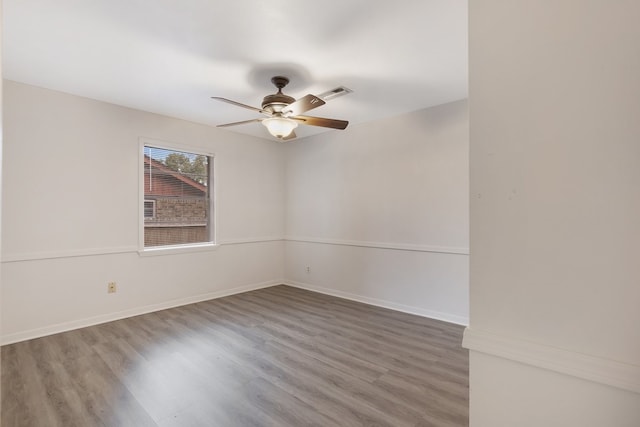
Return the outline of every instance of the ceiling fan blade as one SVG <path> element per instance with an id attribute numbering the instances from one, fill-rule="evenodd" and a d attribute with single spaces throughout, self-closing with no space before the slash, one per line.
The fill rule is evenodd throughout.
<path id="1" fill-rule="evenodd" d="M 220 97 L 210 97 L 213 99 L 224 102 L 244 108 L 248 109 L 262 113 L 266 113 L 265 111 L 259 108 L 240 103 L 235 101 Z"/>
<path id="2" fill-rule="evenodd" d="M 349 123 L 348 121 L 333 119 L 319 117 L 305 116 L 296 116 L 294 117 L 289 117 L 292 119 L 300 122 L 306 125 L 325 127 L 343 130 L 346 128 Z"/>
<path id="3" fill-rule="evenodd" d="M 280 138 L 284 141 L 290 140 L 295 138 L 298 136 L 295 133 L 295 131 L 290 131 L 292 132 L 288 135 L 282 138 Z"/>
<path id="4" fill-rule="evenodd" d="M 260 122 L 264 119 L 250 119 L 252 120 L 247 120 L 236 122 L 229 123 L 218 125 L 216 126 L 219 127 L 227 127 L 239 125 L 256 122 Z"/>
<path id="5" fill-rule="evenodd" d="M 325 104 L 325 101 L 312 94 L 309 94 L 299 99 L 282 109 L 282 113 L 286 116 L 296 116 L 302 113 L 321 106 Z"/>

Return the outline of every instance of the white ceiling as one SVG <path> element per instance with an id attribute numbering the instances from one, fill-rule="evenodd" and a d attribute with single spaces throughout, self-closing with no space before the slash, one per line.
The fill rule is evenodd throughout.
<path id="1" fill-rule="evenodd" d="M 3 0 L 3 75 L 8 79 L 205 124 L 213 125 L 261 117 L 258 113 L 213 100 L 210 96 L 220 96 L 258 107 L 265 95 L 276 92 L 269 79 L 275 75 L 285 75 L 292 81 L 283 92 L 296 98 L 312 93 L 317 94 L 342 85 L 352 89 L 353 93 L 333 100 L 307 114 L 347 120 L 354 125 L 467 97 L 467 0 L 324 0 L 320 1 L 286 0 Z M 271 139 L 261 124 L 254 123 L 225 129 Z M 301 125 L 295 132 L 301 137 L 325 131 L 339 131 Z"/>

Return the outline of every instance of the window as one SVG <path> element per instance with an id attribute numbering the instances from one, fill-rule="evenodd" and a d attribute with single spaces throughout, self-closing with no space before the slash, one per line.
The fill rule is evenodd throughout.
<path id="1" fill-rule="evenodd" d="M 183 151 L 144 144 L 143 149 L 144 185 L 143 212 L 143 232 L 144 248 L 158 248 L 172 246 L 212 243 L 212 227 L 211 180 L 212 156 L 200 153 Z"/>
<path id="2" fill-rule="evenodd" d="M 155 200 L 144 200 L 144 217 L 145 221 L 147 220 L 151 220 L 155 218 Z"/>

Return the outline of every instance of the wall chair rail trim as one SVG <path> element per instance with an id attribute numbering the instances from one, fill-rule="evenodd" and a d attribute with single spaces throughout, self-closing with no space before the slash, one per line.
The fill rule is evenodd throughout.
<path id="1" fill-rule="evenodd" d="M 448 247 L 419 244 L 384 242 L 377 242 L 353 240 L 328 239 L 322 238 L 299 236 L 286 236 L 285 241 L 324 244 L 331 245 L 350 246 L 382 249 L 408 251 L 421 252 L 427 252 L 448 254 L 461 255 L 469 255 L 469 248 L 461 247 Z"/>
<path id="2" fill-rule="evenodd" d="M 438 253 L 458 255 L 469 255 L 469 249 L 460 247 L 445 247 L 428 245 L 401 243 L 360 241 L 293 236 L 267 236 L 265 237 L 254 237 L 221 239 L 215 244 L 221 246 L 230 245 L 264 243 L 269 242 L 284 241 L 346 246 L 405 251 Z M 3 254 L 1 263 L 9 263 L 53 259 L 135 253 L 139 253 L 139 246 L 124 246 L 122 247 L 96 248 L 43 252 L 8 254 Z"/>
<path id="3" fill-rule="evenodd" d="M 491 355 L 583 379 L 625 390 L 640 394 L 640 365 L 630 364 L 580 353 L 569 350 L 546 345 L 467 327 L 464 334 L 463 346 L 469 350 Z"/>
<path id="4" fill-rule="evenodd" d="M 98 248 L 58 251 L 9 254 L 3 254 L 1 262 L 8 263 L 43 260 L 65 258 L 84 257 L 134 253 L 137 254 L 141 251 L 138 246 L 124 246 L 122 247 Z M 283 237 L 251 237 L 253 238 L 231 239 L 227 239 L 217 242 L 216 246 L 258 243 L 282 241 Z"/>

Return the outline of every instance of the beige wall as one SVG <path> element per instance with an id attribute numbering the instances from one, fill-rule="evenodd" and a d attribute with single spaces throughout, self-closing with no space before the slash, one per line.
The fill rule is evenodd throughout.
<path id="1" fill-rule="evenodd" d="M 468 118 L 465 100 L 302 140 L 292 144 L 281 144 L 9 81 L 5 101 L 7 122 L 5 156 L 4 226 L 7 233 L 3 241 L 3 341 L 10 342 L 264 285 L 286 282 L 394 308 L 465 324 L 468 318 L 468 168 Z M 220 246 L 214 250 L 158 256 L 139 256 L 139 137 L 177 144 L 215 153 L 216 233 Z M 105 288 L 110 281 L 118 282 L 118 293 L 108 295 Z"/>
<path id="2" fill-rule="evenodd" d="M 5 117 L 3 178 L 2 301 L 2 333 L 4 342 L 13 341 L 251 288 L 283 282 L 284 191 L 284 158 L 283 145 L 201 125 L 13 82 L 6 80 L 4 98 Z M 212 250 L 157 256 L 138 255 L 141 219 L 140 137 L 181 145 L 215 155 L 216 236 L 220 246 Z M 107 284 L 110 280 L 118 283 L 118 293 L 107 295 Z"/>
<path id="3" fill-rule="evenodd" d="M 632 1 L 512 1 L 478 0 L 470 3 L 470 113 L 471 217 L 470 324 L 464 343 L 471 348 L 471 427 L 532 426 L 640 426 L 640 267 L 640 221 L 640 119 L 640 56 L 638 52 L 640 3 Z"/>
<path id="4" fill-rule="evenodd" d="M 462 100 L 394 117 L 353 126 L 344 131 L 315 136 L 287 146 L 286 205 L 286 250 L 285 276 L 291 282 L 300 286 L 380 305 L 464 324 L 468 322 L 468 103 Z"/>

